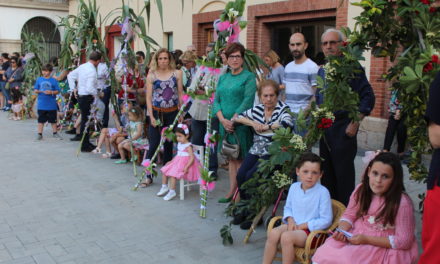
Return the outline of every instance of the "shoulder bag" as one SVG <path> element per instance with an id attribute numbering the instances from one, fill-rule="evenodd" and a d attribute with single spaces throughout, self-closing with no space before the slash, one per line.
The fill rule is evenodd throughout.
<path id="1" fill-rule="evenodd" d="M 239 140 L 235 132 L 234 132 L 231 134 L 235 137 L 237 144 L 233 144 L 228 142 L 227 138 L 228 138 L 229 133 L 226 133 L 222 142 L 221 155 L 225 158 L 230 160 L 234 160 L 238 159 L 240 152 Z"/>

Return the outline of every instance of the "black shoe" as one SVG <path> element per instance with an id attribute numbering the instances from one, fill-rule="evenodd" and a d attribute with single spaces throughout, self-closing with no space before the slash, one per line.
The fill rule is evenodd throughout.
<path id="1" fill-rule="evenodd" d="M 73 128 L 73 129 L 65 131 L 65 134 L 69 134 L 73 135 L 76 134 L 76 129 Z"/>
<path id="2" fill-rule="evenodd" d="M 239 225 L 246 221 L 247 216 L 244 214 L 237 214 L 233 216 L 235 217 L 234 218 L 232 222 L 233 225 Z"/>
<path id="3" fill-rule="evenodd" d="M 113 155 L 109 158 L 112 159 L 120 159 L 121 157 L 119 153 L 114 153 L 116 154 L 111 154 Z"/>
<path id="4" fill-rule="evenodd" d="M 87 145 L 87 146 L 93 148 L 94 150 L 97 146 L 94 145 L 90 143 L 88 144 Z"/>
<path id="5" fill-rule="evenodd" d="M 81 152 L 92 152 L 95 148 L 89 145 L 88 145 L 81 147 Z"/>
<path id="6" fill-rule="evenodd" d="M 216 172 L 212 172 L 211 177 L 214 181 L 217 181 L 218 177 L 218 176 Z"/>
<path id="7" fill-rule="evenodd" d="M 248 230 L 252 225 L 253 220 L 247 220 L 243 222 L 240 225 L 240 229 L 244 230 Z M 261 218 L 257 224 L 257 226 L 261 225 L 263 222 L 263 221 Z"/>
<path id="8" fill-rule="evenodd" d="M 82 136 L 77 134 L 76 136 L 70 139 L 70 141 L 81 141 L 82 140 Z"/>

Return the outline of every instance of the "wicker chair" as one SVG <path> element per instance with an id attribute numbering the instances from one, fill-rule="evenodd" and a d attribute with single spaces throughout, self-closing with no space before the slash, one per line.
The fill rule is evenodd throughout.
<path id="1" fill-rule="evenodd" d="M 313 231 L 308 235 L 305 246 L 304 248 L 295 247 L 295 261 L 296 261 L 302 264 L 307 264 L 311 263 L 311 258 L 315 252 L 318 247 L 322 245 L 325 241 L 327 237 L 329 231 L 334 229 L 338 226 L 340 218 L 345 210 L 345 206 L 341 203 L 335 200 L 332 200 L 333 220 L 331 225 L 325 230 L 319 230 Z M 273 218 L 269 223 L 267 231 L 268 236 L 273 227 L 280 225 L 282 217 L 278 216 Z M 278 247 L 277 253 L 281 254 L 281 249 L 282 248 Z M 276 257 L 275 260 L 280 261 L 283 259 L 280 257 Z M 314 244 L 312 248 L 312 243 L 315 237 L 316 237 Z"/>

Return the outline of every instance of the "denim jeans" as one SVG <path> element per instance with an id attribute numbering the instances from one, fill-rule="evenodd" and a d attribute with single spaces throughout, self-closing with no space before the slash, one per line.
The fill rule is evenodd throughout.
<path id="1" fill-rule="evenodd" d="M 6 82 L 2 82 L 4 81 L 0 82 L 0 87 L 2 92 L 5 97 L 5 101 L 6 100 L 5 106 L 10 107 L 11 107 L 11 104 L 7 101 L 11 100 L 10 95 L 10 91 L 6 89 L 5 90 L 5 86 Z"/>
<path id="2" fill-rule="evenodd" d="M 237 179 L 238 188 L 240 193 L 240 198 L 244 200 L 247 200 L 251 198 L 246 192 L 246 190 L 241 186 L 250 179 L 253 178 L 254 174 L 257 172 L 259 163 L 259 159 L 262 159 L 267 160 L 271 157 L 269 155 L 259 156 L 248 153 L 242 163 L 237 173 L 236 179 Z"/>

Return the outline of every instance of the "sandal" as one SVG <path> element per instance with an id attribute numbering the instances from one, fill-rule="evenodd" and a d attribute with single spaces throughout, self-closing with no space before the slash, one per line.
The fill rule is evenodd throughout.
<path id="1" fill-rule="evenodd" d="M 92 153 L 95 154 L 100 154 L 101 153 L 101 149 L 97 147 L 93 150 L 92 149 Z"/>
<path id="2" fill-rule="evenodd" d="M 118 160 L 113 163 L 117 164 L 123 164 L 127 163 L 127 160 Z"/>
<path id="3" fill-rule="evenodd" d="M 112 154 L 111 152 L 107 152 L 101 156 L 103 157 L 101 158 L 109 158 L 113 155 Z"/>

